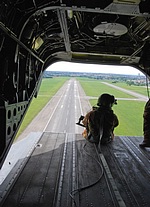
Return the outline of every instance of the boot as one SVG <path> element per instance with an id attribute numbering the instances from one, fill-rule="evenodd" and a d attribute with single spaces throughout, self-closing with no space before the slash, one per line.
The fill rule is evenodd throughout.
<path id="1" fill-rule="evenodd" d="M 144 139 L 142 143 L 140 144 L 139 145 L 139 146 L 144 148 L 145 147 L 150 147 L 150 136 L 145 134 L 144 137 Z"/>
<path id="2" fill-rule="evenodd" d="M 146 142 L 143 140 L 144 141 L 140 144 L 138 145 L 143 148 L 148 147 L 150 147 L 150 142 Z"/>

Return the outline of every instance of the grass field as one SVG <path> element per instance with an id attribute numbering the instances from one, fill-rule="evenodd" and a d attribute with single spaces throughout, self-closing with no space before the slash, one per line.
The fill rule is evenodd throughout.
<path id="1" fill-rule="evenodd" d="M 140 101 L 118 100 L 118 105 L 114 105 L 113 109 L 119 119 L 119 125 L 115 130 L 115 134 L 117 135 L 130 136 L 143 136 L 143 114 L 145 103 L 145 102 Z M 113 95 L 118 98 L 135 98 L 131 96 L 108 86 L 106 86 L 99 81 L 100 80 L 84 79 L 80 78 L 77 80 L 79 80 L 87 96 L 94 96 L 98 97 L 100 94 L 105 93 L 109 93 Z M 124 83 L 117 84 L 117 85 L 124 88 L 125 88 L 129 90 L 132 90 L 145 95 L 143 92 L 144 87 L 139 87 L 139 92 L 137 87 L 135 91 L 135 86 L 124 87 Z M 97 104 L 97 99 L 90 99 L 90 102 L 92 106 Z"/>
<path id="2" fill-rule="evenodd" d="M 126 101 L 118 100 L 118 104 L 113 106 L 113 110 L 116 115 L 118 116 L 119 120 L 119 126 L 115 129 L 115 133 L 116 135 L 131 136 L 143 136 L 143 111 L 145 103 L 144 102 L 136 101 Z M 96 99 L 91 99 L 90 102 L 92 106 L 95 105 L 96 105 L 97 101 Z"/>
<path id="3" fill-rule="evenodd" d="M 112 94 L 116 97 L 123 98 L 134 98 L 134 97 L 121 91 L 119 91 L 106 85 L 102 83 L 101 82 L 101 81 L 93 79 L 88 79 L 78 78 L 78 79 L 80 82 L 82 86 L 83 87 L 86 94 L 86 95 L 91 96 L 97 97 L 101 94 L 104 93 L 108 93 Z"/>
<path id="4" fill-rule="evenodd" d="M 118 82 L 114 84 L 111 82 L 113 81 L 106 81 L 108 80 L 104 81 L 114 85 L 117 86 L 124 88 L 128 90 L 131 90 L 140 94 L 147 96 L 147 90 L 146 86 L 140 86 L 132 85 L 130 86 L 128 85 L 124 82 Z"/>
<path id="5" fill-rule="evenodd" d="M 24 119 L 19 130 L 17 134 L 17 138 L 19 136 L 28 125 L 34 118 L 42 109 L 52 97 L 59 89 L 69 78 L 65 77 L 54 77 L 56 78 L 46 79 L 46 78 L 42 80 L 42 81 L 38 96 L 36 99 L 33 99 Z"/>

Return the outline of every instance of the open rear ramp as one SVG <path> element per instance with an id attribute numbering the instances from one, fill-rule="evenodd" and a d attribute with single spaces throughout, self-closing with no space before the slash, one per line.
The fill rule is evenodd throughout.
<path id="1" fill-rule="evenodd" d="M 2 207 L 25 207 L 34 206 L 38 207 L 59 206 L 69 206 L 67 207 L 76 206 L 84 207 L 87 206 L 100 207 L 109 206 L 111 207 L 116 206 L 139 207 L 143 206 L 146 207 L 150 206 L 149 192 L 150 186 L 150 148 L 141 149 L 138 145 L 143 139 L 142 137 L 115 137 L 115 140 L 111 143 L 98 149 L 94 144 L 87 142 L 81 136 L 70 133 L 54 133 L 44 132 L 39 140 L 30 156 L 26 160 L 18 173 L 18 162 L 14 167 L 0 187 L 0 199 Z"/>

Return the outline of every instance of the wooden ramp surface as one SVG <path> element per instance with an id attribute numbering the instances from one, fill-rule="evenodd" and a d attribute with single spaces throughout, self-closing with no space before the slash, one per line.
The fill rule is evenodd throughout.
<path id="1" fill-rule="evenodd" d="M 60 133 L 61 134 L 45 132 L 33 151 L 30 157 L 19 161 L 0 187 L 0 206 L 5 207 L 28 207 L 32 206 L 39 207 L 58 206 L 65 207 L 79 206 L 82 207 L 111 207 L 115 206 L 140 207 L 150 207 L 150 148 L 141 149 L 138 145 L 144 139 L 141 137 L 115 137 L 115 140 L 111 143 L 98 149 L 94 144 L 87 142 L 79 135 Z M 18 167 L 22 161 L 24 162 L 18 173 Z"/>

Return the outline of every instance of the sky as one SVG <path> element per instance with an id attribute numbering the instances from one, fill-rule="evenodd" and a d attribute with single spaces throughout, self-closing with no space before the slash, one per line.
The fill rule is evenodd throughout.
<path id="1" fill-rule="evenodd" d="M 78 63 L 62 62 L 58 62 L 53 64 L 47 68 L 47 71 L 57 71 L 74 72 L 81 72 L 98 73 L 103 73 L 120 74 L 137 75 L 143 75 L 138 69 L 128 66 L 118 66 L 102 65 L 88 64 Z"/>

